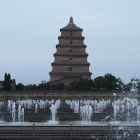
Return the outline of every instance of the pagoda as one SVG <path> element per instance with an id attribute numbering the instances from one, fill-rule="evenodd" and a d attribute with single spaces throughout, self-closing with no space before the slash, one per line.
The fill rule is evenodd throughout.
<path id="1" fill-rule="evenodd" d="M 91 79 L 91 72 L 89 71 L 89 67 L 90 65 L 87 60 L 88 55 L 85 50 L 86 50 L 86 46 L 84 43 L 84 39 L 85 39 L 82 35 L 82 33 L 83 29 L 79 28 L 74 22 L 72 17 L 71 16 L 68 25 L 60 29 L 61 34 L 58 38 L 59 42 L 56 46 L 57 51 L 56 52 L 54 55 L 54 61 L 52 64 L 52 70 L 50 73 L 50 83 L 54 85 L 61 84 L 66 85 L 64 86 L 69 86 L 72 82 L 79 81 L 84 79 L 89 80 Z"/>

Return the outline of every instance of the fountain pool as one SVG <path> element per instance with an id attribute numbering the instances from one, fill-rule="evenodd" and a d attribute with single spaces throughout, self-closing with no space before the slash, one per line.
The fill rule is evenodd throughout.
<path id="1" fill-rule="evenodd" d="M 140 121 L 140 101 L 138 98 L 124 97 L 116 97 L 109 99 L 104 98 L 96 99 L 89 99 L 91 98 L 83 99 L 35 99 L 13 100 L 4 100 L 0 101 L 0 123 L 8 123 L 12 122 L 13 124 L 22 123 L 42 123 L 46 124 L 46 123 L 55 125 L 62 124 L 76 124 L 78 123 L 79 125 L 83 124 L 91 125 L 95 124 L 95 122 L 101 123 L 106 122 L 106 123 L 113 122 L 111 123 L 122 122 L 126 122 L 124 123 L 131 122 L 135 122 L 139 123 Z"/>

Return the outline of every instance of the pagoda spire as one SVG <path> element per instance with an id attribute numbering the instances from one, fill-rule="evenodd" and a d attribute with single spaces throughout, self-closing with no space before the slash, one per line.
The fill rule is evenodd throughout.
<path id="1" fill-rule="evenodd" d="M 68 24 L 64 27 L 59 30 L 62 31 L 69 31 L 70 30 L 77 31 L 77 30 L 82 32 L 82 29 L 75 24 L 74 21 L 74 20 L 72 16 L 69 18 L 69 20 Z"/>
<path id="2" fill-rule="evenodd" d="M 70 24 L 74 24 L 74 22 L 72 21 L 74 21 L 72 16 L 71 15 L 69 22 Z"/>

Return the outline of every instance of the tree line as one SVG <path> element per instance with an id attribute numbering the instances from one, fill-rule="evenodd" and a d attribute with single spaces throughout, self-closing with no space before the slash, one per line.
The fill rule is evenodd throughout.
<path id="1" fill-rule="evenodd" d="M 133 81 L 135 80 L 137 83 L 137 87 L 136 87 L 140 92 L 140 81 L 139 79 L 131 79 L 131 81 L 127 83 L 128 84 L 123 83 L 121 79 L 109 73 L 104 75 L 105 76 L 99 76 L 94 79 L 88 80 L 84 80 L 82 79 L 79 81 L 72 82 L 69 87 L 65 87 L 63 83 L 61 84 L 53 85 L 49 86 L 51 85 L 45 81 L 43 81 L 39 84 L 33 84 L 25 85 L 22 83 L 20 83 L 16 84 L 16 80 L 11 78 L 11 74 L 9 73 L 5 73 L 4 75 L 4 79 L 2 83 L 3 87 L 1 90 L 6 91 L 16 91 L 39 90 L 77 90 L 88 91 L 86 90 L 95 91 L 130 91 L 133 85 Z"/>

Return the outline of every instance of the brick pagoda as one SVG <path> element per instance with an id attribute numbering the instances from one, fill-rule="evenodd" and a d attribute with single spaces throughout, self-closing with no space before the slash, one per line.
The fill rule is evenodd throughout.
<path id="1" fill-rule="evenodd" d="M 55 54 L 54 55 L 54 61 L 52 64 L 52 72 L 50 72 L 50 83 L 54 85 L 60 84 L 64 84 L 65 86 L 69 86 L 70 84 L 71 83 L 75 81 L 81 81 L 79 80 L 84 79 L 88 80 L 91 79 L 91 74 L 89 70 L 89 68 L 90 64 L 87 61 L 88 54 L 86 53 L 85 48 L 86 50 L 86 46 L 84 43 L 84 39 L 86 39 L 82 36 L 82 32 L 84 30 L 75 25 L 72 16 L 69 21 L 68 25 L 63 28 L 60 29 L 61 35 L 58 37 L 59 43 L 56 47 L 57 50 Z"/>

